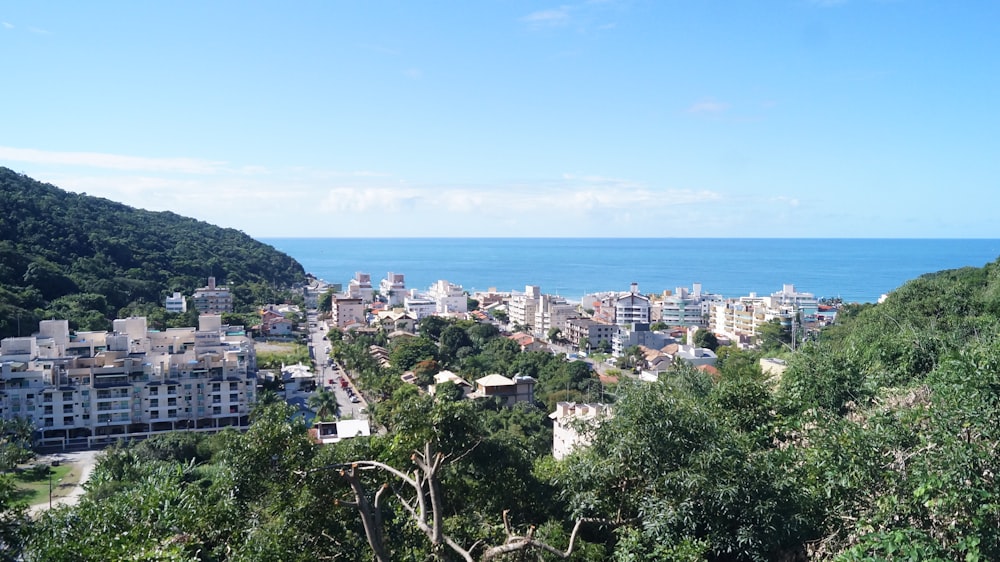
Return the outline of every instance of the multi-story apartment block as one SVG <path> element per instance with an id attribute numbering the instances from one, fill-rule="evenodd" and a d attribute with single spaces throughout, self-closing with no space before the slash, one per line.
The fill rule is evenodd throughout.
<path id="1" fill-rule="evenodd" d="M 792 307 L 801 317 L 804 322 L 815 321 L 818 313 L 818 299 L 811 293 L 797 292 L 793 284 L 785 284 L 781 291 L 772 293 L 771 298 L 772 305 L 779 305 Z"/>
<path id="2" fill-rule="evenodd" d="M 542 295 L 538 298 L 533 325 L 534 333 L 537 337 L 547 337 L 548 331 L 552 328 L 558 328 L 561 332 L 566 333 L 566 323 L 570 318 L 579 317 L 578 307 L 561 297 L 549 295 Z"/>
<path id="3" fill-rule="evenodd" d="M 187 299 L 179 292 L 174 292 L 172 296 L 165 297 L 165 307 L 168 313 L 183 313 L 187 311 Z"/>
<path id="4" fill-rule="evenodd" d="M 668 343 L 673 342 L 672 338 L 663 333 L 651 331 L 648 324 L 637 323 L 629 326 L 617 326 L 611 340 L 612 346 L 612 353 L 616 356 L 622 355 L 625 350 L 633 346 L 642 346 L 653 349 L 659 349 Z"/>
<path id="5" fill-rule="evenodd" d="M 428 289 L 427 297 L 435 301 L 436 305 L 435 312 L 439 314 L 464 313 L 468 312 L 468 297 L 461 285 L 453 284 L 445 280 L 439 280 Z"/>
<path id="6" fill-rule="evenodd" d="M 195 290 L 192 299 L 195 307 L 198 312 L 204 314 L 219 314 L 233 311 L 233 301 L 232 296 L 228 288 L 223 286 L 216 286 L 216 281 L 215 277 L 209 277 L 207 286 Z"/>
<path id="7" fill-rule="evenodd" d="M 374 299 L 374 291 L 371 282 L 371 277 L 369 273 L 356 272 L 355 277 L 349 281 L 348 287 L 346 292 L 348 297 L 353 298 L 361 299 L 364 304 L 371 304 Z"/>
<path id="8" fill-rule="evenodd" d="M 342 295 L 334 295 L 331 301 L 331 314 L 330 323 L 338 327 L 343 328 L 353 325 L 366 323 L 365 312 L 365 306 L 362 298 Z"/>
<path id="9" fill-rule="evenodd" d="M 735 339 L 747 337 L 752 341 L 757 335 L 762 325 L 776 318 L 790 329 L 800 314 L 808 318 L 810 313 L 815 319 L 816 310 L 808 299 L 813 295 L 806 293 L 795 293 L 793 285 L 786 285 L 783 291 L 768 297 L 760 297 L 753 293 L 712 307 L 711 328 L 713 332 Z"/>
<path id="10" fill-rule="evenodd" d="M 701 284 L 695 283 L 689 292 L 687 288 L 679 287 L 672 293 L 666 294 L 654 304 L 654 310 L 651 314 L 651 321 L 661 321 L 671 326 L 708 326 L 711 312 L 711 306 L 724 302 L 724 298 L 720 295 L 702 292 Z"/>
<path id="11" fill-rule="evenodd" d="M 428 297 L 420 295 L 416 289 L 411 289 L 408 294 L 404 299 L 404 310 L 411 315 L 415 317 L 418 321 L 426 316 L 435 315 L 437 308 L 437 302 Z"/>
<path id="12" fill-rule="evenodd" d="M 575 344 L 583 342 L 586 347 L 597 348 L 603 340 L 611 344 L 618 330 L 618 326 L 611 324 L 599 322 L 589 318 L 571 318 L 566 321 L 565 339 Z"/>
<path id="13" fill-rule="evenodd" d="M 386 298 L 388 303 L 389 307 L 401 306 L 406 296 L 406 292 L 404 275 L 391 272 L 389 272 L 386 278 L 381 280 L 379 289 L 382 296 Z"/>
<path id="14" fill-rule="evenodd" d="M 181 429 L 207 431 L 247 426 L 250 407 L 255 402 L 256 364 L 253 341 L 241 327 L 222 325 L 219 315 L 201 315 L 198 328 L 175 328 L 164 331 L 148 331 L 145 318 L 116 319 L 112 332 L 70 332 L 66 320 L 43 320 L 35 336 L 0 340 L 0 417 L 31 419 L 38 431 L 39 443 L 47 445 L 87 446 L 120 438 L 142 438 L 157 432 Z"/>
<path id="15" fill-rule="evenodd" d="M 650 299 L 639 292 L 637 283 L 632 283 L 629 293 L 614 293 L 601 298 L 599 309 L 595 313 L 596 319 L 602 322 L 621 326 L 639 323 L 650 323 Z"/>
<path id="16" fill-rule="evenodd" d="M 508 317 L 510 324 L 521 326 L 533 332 L 540 298 L 540 290 L 539 286 L 527 285 L 523 293 L 513 293 L 508 303 Z"/>

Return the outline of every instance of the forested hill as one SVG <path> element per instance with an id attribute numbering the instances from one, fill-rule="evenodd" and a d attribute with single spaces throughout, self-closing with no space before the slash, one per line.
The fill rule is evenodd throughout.
<path id="1" fill-rule="evenodd" d="M 305 276 L 303 267 L 291 257 L 236 230 L 226 229 L 169 212 L 153 212 L 137 209 L 102 198 L 70 193 L 0 166 L 0 338 L 16 334 L 20 322 L 22 334 L 32 333 L 41 317 L 69 318 L 75 329 L 104 329 L 127 306 L 133 312 L 162 305 L 164 297 L 176 290 L 189 295 L 196 288 L 205 285 L 209 276 L 233 287 L 236 305 L 248 306 L 256 295 L 301 281 Z"/>

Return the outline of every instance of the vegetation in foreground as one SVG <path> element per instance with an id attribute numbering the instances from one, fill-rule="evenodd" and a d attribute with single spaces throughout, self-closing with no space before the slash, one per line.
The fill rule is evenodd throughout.
<path id="1" fill-rule="evenodd" d="M 393 363 L 426 369 L 455 368 L 470 373 L 535 369 L 542 406 L 497 407 L 496 403 L 459 400 L 453 392 L 430 397 L 364 358 L 365 337 L 333 336 L 336 350 L 365 388 L 387 398 L 370 408 L 387 433 L 320 448 L 311 444 L 304 428 L 281 403 L 259 407 L 249 432 L 216 435 L 169 434 L 107 451 L 79 506 L 54 509 L 32 523 L 8 517 L 2 531 L 12 554 L 22 543 L 24 560 L 367 560 L 482 559 L 669 560 L 1000 560 L 1000 513 L 997 446 L 1000 441 L 1000 264 L 925 275 L 894 292 L 884 304 L 848 307 L 837 327 L 789 357 L 789 369 L 778 383 L 763 379 L 756 354 L 725 349 L 717 379 L 681 365 L 654 383 L 624 382 L 614 389 L 614 416 L 593 430 L 593 444 L 556 463 L 551 457 L 547 408 L 561 391 L 570 399 L 596 396 L 591 374 L 577 376 L 570 363 L 509 349 L 503 339 L 480 325 L 432 321 L 419 337 L 389 345 Z"/>

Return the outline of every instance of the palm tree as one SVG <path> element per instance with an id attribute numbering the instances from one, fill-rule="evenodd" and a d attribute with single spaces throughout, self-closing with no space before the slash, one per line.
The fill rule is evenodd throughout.
<path id="1" fill-rule="evenodd" d="M 339 417 L 339 405 L 335 393 L 324 388 L 321 388 L 309 396 L 307 403 L 316 413 L 317 417 L 321 420 L 327 420 Z"/>

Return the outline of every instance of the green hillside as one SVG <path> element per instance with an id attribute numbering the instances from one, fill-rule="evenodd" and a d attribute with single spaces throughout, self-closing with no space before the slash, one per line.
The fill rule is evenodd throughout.
<path id="1" fill-rule="evenodd" d="M 189 295 L 197 287 L 204 286 L 209 276 L 215 276 L 219 283 L 232 286 L 237 307 L 247 308 L 260 296 L 305 279 L 303 267 L 290 257 L 234 229 L 221 228 L 169 212 L 149 212 L 101 198 L 71 193 L 0 167 L 0 338 L 20 333 L 31 333 L 40 318 L 67 317 L 77 329 L 106 329 L 121 312 L 143 311 L 161 305 L 165 296 L 177 290 Z"/>

